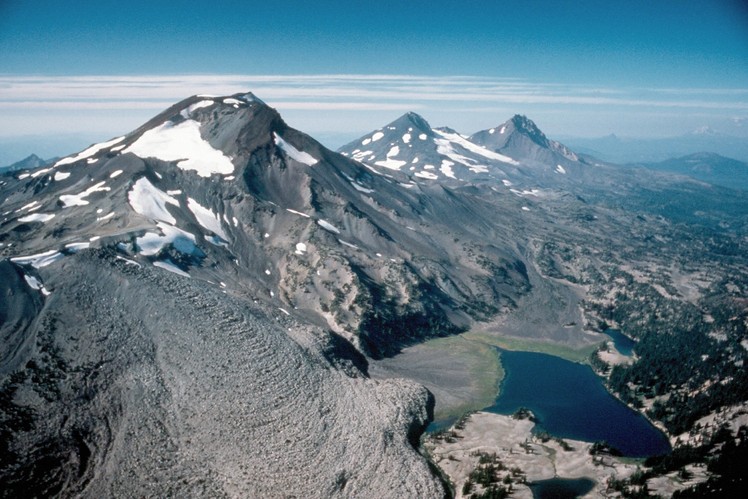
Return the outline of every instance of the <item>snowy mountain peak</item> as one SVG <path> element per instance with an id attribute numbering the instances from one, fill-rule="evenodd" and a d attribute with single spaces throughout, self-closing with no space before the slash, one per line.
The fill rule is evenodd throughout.
<path id="1" fill-rule="evenodd" d="M 548 147 L 549 144 L 546 136 L 537 126 L 532 120 L 523 115 L 516 114 L 506 123 L 513 125 L 515 130 L 526 135 L 539 145 L 543 147 Z"/>
<path id="2" fill-rule="evenodd" d="M 94 144 L 82 152 L 63 158 L 55 163 L 54 167 L 83 164 L 90 165 L 123 154 L 131 153 L 141 158 L 153 158 L 169 162 L 175 162 L 181 169 L 195 171 L 199 176 L 208 177 L 215 174 L 226 176 L 233 175 L 237 166 L 247 159 L 253 150 L 268 145 L 279 144 L 277 137 L 283 138 L 288 127 L 277 112 L 251 93 L 240 93 L 228 96 L 194 95 L 171 106 L 129 134 L 98 144 Z"/>
<path id="3" fill-rule="evenodd" d="M 10 165 L 4 167 L 0 167 L 0 171 L 14 171 L 38 168 L 50 162 L 41 158 L 35 154 L 32 154 L 17 162 Z"/>
<path id="4" fill-rule="evenodd" d="M 416 131 L 424 133 L 428 135 L 433 135 L 432 129 L 429 123 L 420 115 L 414 112 L 407 112 L 384 128 L 389 129 L 392 127 L 399 129 L 404 129 L 411 132 Z"/>
<path id="5" fill-rule="evenodd" d="M 579 161 L 578 155 L 560 143 L 549 139 L 532 120 L 525 116 L 517 114 L 500 126 L 478 132 L 471 136 L 469 140 L 490 150 L 510 156 L 524 162 L 532 162 L 551 166 L 557 172 L 556 165 L 560 162 L 575 162 Z"/>

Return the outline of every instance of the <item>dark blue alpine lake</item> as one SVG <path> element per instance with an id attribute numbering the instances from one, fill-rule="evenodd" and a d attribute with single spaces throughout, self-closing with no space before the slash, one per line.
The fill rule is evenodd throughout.
<path id="1" fill-rule="evenodd" d="M 512 414 L 521 407 L 529 408 L 540 419 L 538 427 L 555 436 L 591 442 L 605 441 L 629 457 L 644 457 L 668 453 L 671 449 L 667 437 L 645 418 L 612 396 L 604 387 L 599 377 L 587 366 L 571 362 L 546 354 L 500 350 L 501 362 L 505 371 L 500 393 L 494 405 L 484 410 L 501 414 Z"/>

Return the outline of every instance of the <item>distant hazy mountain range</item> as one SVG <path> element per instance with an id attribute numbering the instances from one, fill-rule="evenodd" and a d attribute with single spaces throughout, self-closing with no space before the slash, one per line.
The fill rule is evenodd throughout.
<path id="1" fill-rule="evenodd" d="M 588 154 L 607 161 L 621 164 L 628 163 L 657 162 L 706 151 L 743 161 L 748 161 L 748 137 L 743 137 L 721 134 L 708 129 L 702 129 L 689 134 L 676 137 L 656 139 L 626 138 L 620 138 L 615 135 L 597 138 L 565 138 L 564 142 L 578 152 Z"/>
<path id="2" fill-rule="evenodd" d="M 38 168 L 39 167 L 54 162 L 56 158 L 52 158 L 47 160 L 41 158 L 35 154 L 32 154 L 19 161 L 4 167 L 0 167 L 0 172 L 7 171 L 15 171 Z"/>
<path id="3" fill-rule="evenodd" d="M 684 175 L 713 184 L 736 189 L 748 190 L 748 163 L 725 157 L 714 153 L 700 152 L 681 157 L 654 163 L 642 163 L 642 166 L 653 170 L 676 173 Z"/>

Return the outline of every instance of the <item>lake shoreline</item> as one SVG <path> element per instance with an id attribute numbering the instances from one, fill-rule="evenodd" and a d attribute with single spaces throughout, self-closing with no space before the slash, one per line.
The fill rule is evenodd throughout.
<path id="1" fill-rule="evenodd" d="M 462 489 L 471 472 L 482 465 L 480 453 L 488 455 L 495 454 L 502 465 L 509 470 L 521 470 L 523 474 L 515 473 L 512 479 L 512 497 L 519 499 L 533 499 L 530 483 L 557 478 L 572 479 L 587 478 L 593 480 L 596 485 L 585 497 L 607 497 L 607 480 L 611 475 L 618 479 L 629 478 L 637 469 L 638 465 L 625 459 L 604 455 L 594 456 L 590 454 L 592 443 L 563 438 L 564 445 L 554 438 L 544 441 L 534 433 L 535 425 L 531 420 L 481 411 L 467 416 L 461 429 L 453 428 L 447 436 L 430 435 L 425 438 L 423 446 L 429 456 L 449 478 L 455 489 L 455 498 L 463 498 Z M 497 481 L 502 481 L 507 473 L 501 472 Z"/>

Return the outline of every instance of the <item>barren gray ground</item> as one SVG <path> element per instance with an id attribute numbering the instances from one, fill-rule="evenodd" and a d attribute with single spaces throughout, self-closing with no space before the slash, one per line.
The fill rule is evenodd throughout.
<path id="1" fill-rule="evenodd" d="M 369 371 L 373 378 L 403 377 L 422 384 L 434 394 L 436 402 L 434 411 L 436 420 L 459 416 L 468 411 L 481 409 L 492 403 L 497 394 L 502 375 L 497 352 L 493 346 L 459 337 L 430 340 L 425 343 L 404 349 L 401 353 L 391 358 L 371 362 Z"/>
<path id="2" fill-rule="evenodd" d="M 326 335 L 292 321 L 283 314 L 273 317 L 252 305 L 157 268 L 141 268 L 109 255 L 92 252 L 70 257 L 42 272 L 51 293 L 30 338 L 36 338 L 21 354 L 33 367 L 25 380 L 16 379 L 14 401 L 32 409 L 31 417 L 10 422 L 29 425 L 27 430 L 15 433 L 8 443 L 12 452 L 20 452 L 6 494 L 42 470 L 38 457 L 57 470 L 56 478 L 33 482 L 38 494 L 92 497 L 174 496 L 185 497 L 360 497 L 365 496 L 440 497 L 442 489 L 408 439 L 426 419 L 427 391 L 403 380 L 371 381 L 350 367 L 351 376 L 333 366 L 324 355 Z M 41 385 L 32 383 L 32 376 L 49 379 Z M 63 339 L 52 333 L 61 329 L 68 331 Z M 30 448 L 39 449 L 30 455 L 23 451 Z"/>

